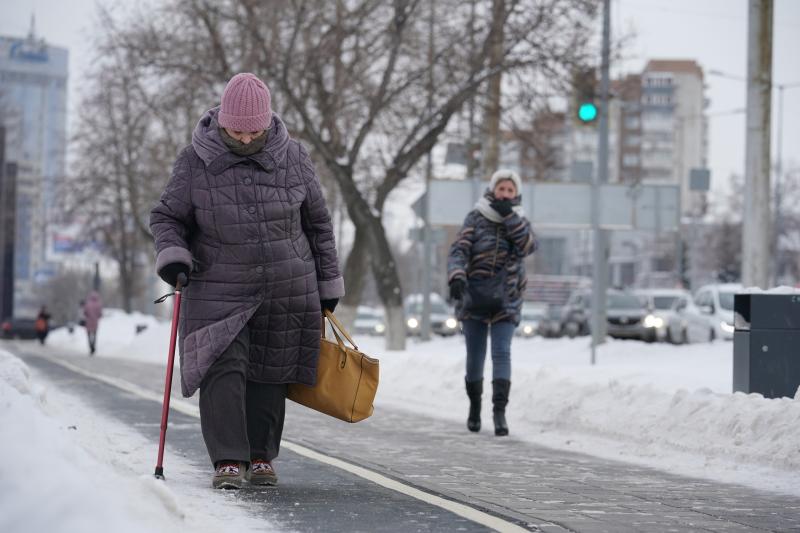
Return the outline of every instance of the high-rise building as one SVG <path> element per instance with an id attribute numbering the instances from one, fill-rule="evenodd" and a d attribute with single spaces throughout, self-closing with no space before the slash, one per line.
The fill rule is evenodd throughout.
<path id="1" fill-rule="evenodd" d="M 650 60 L 641 75 L 641 136 L 642 177 L 645 182 L 676 183 L 681 186 L 681 205 L 684 214 L 696 214 L 702 205 L 702 193 L 691 193 L 689 186 L 689 176 L 692 168 L 707 167 L 708 135 L 707 119 L 704 113 L 708 103 L 704 93 L 703 70 L 694 60 Z"/>
<path id="2" fill-rule="evenodd" d="M 6 130 L 6 158 L 17 163 L 16 203 L 15 288 L 15 308 L 18 313 L 29 313 L 35 310 L 40 302 L 35 301 L 33 285 L 55 275 L 57 269 L 50 259 L 49 248 L 53 245 L 49 223 L 53 220 L 57 206 L 58 185 L 65 172 L 65 154 L 66 150 L 68 53 L 66 49 L 49 45 L 35 35 L 33 21 L 29 35 L 23 38 L 0 36 L 0 105 L 3 109 L 2 120 Z"/>

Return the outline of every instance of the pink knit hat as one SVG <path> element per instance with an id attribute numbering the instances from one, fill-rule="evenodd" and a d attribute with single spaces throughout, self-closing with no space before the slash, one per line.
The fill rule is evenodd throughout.
<path id="1" fill-rule="evenodd" d="M 247 132 L 253 132 L 265 130 L 269 127 L 272 117 L 270 92 L 266 84 L 251 73 L 238 73 L 228 82 L 222 96 L 221 107 L 217 117 L 219 125 L 234 131 Z"/>

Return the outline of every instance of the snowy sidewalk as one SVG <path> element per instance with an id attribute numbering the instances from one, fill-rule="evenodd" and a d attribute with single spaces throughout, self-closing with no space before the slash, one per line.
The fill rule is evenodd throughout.
<path id="1" fill-rule="evenodd" d="M 534 530 L 556 531 L 786 531 L 800 528 L 800 498 L 763 492 L 739 486 L 677 476 L 646 468 L 538 446 L 512 438 L 498 439 L 486 431 L 476 435 L 467 432 L 461 424 L 385 407 L 377 409 L 374 417 L 360 424 L 347 425 L 290 404 L 287 415 L 285 439 L 371 469 L 429 492 L 469 504 Z M 70 357 L 68 361 L 90 371 L 130 381 L 156 392 L 160 389 L 164 367 L 129 361 Z M 427 398 L 431 410 L 438 409 L 435 398 Z M 306 460 L 306 468 L 314 469 L 314 462 Z M 191 457 L 201 463 L 205 457 Z"/>

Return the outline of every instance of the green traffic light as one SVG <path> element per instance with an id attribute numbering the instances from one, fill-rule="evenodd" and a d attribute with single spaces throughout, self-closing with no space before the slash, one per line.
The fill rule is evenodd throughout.
<path id="1" fill-rule="evenodd" d="M 598 113 L 597 106 L 593 103 L 587 102 L 581 104 L 578 110 L 578 117 L 582 122 L 587 123 L 592 121 L 596 119 Z"/>

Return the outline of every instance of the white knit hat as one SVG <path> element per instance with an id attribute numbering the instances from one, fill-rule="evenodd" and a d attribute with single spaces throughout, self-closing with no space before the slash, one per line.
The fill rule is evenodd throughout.
<path id="1" fill-rule="evenodd" d="M 512 180 L 516 189 L 517 195 L 522 195 L 522 181 L 519 175 L 511 169 L 497 169 L 491 177 L 489 189 L 493 191 L 499 182 L 505 180 Z"/>

